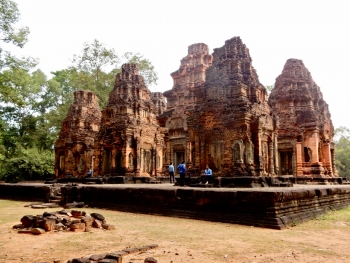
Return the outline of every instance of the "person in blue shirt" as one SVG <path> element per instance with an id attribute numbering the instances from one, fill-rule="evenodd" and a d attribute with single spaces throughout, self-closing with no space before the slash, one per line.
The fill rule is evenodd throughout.
<path id="1" fill-rule="evenodd" d="M 170 179 L 170 183 L 175 183 L 174 171 L 174 167 L 172 162 L 171 162 L 168 168 Z"/>
<path id="2" fill-rule="evenodd" d="M 177 166 L 177 168 L 180 174 L 180 186 L 184 186 L 185 184 L 185 180 L 186 168 L 185 161 L 182 161 L 180 165 Z"/>
<path id="3" fill-rule="evenodd" d="M 208 167 L 210 166 L 206 165 L 206 169 L 204 171 L 204 175 L 201 176 L 201 184 L 208 184 L 208 181 L 212 179 L 213 177 L 212 170 Z"/>

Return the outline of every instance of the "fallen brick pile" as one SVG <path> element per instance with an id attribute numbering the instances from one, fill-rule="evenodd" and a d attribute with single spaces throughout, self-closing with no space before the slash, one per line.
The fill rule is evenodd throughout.
<path id="1" fill-rule="evenodd" d="M 43 215 L 39 215 L 35 216 L 31 215 L 26 215 L 21 218 L 21 224 L 18 224 L 12 227 L 18 230 L 18 233 L 29 233 L 38 235 L 46 232 L 47 231 L 62 231 L 87 232 L 91 231 L 91 227 L 98 228 L 102 228 L 106 230 L 111 230 L 116 228 L 112 225 L 107 223 L 104 216 L 98 213 L 94 213 L 88 214 L 84 211 L 72 210 L 63 210 L 55 212 L 44 212 Z"/>

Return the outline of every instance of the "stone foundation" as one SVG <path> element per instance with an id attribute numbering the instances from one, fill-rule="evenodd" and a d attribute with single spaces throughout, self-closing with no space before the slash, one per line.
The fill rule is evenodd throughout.
<path id="1" fill-rule="evenodd" d="M 83 201 L 90 206 L 139 213 L 152 214 L 232 223 L 277 229 L 282 229 L 301 222 L 309 220 L 330 210 L 345 208 L 350 205 L 350 185 L 307 185 L 303 186 L 299 185 L 292 188 L 262 188 L 258 189 L 230 188 L 208 188 L 176 187 L 168 185 L 100 185 L 93 186 L 85 185 L 76 186 L 62 187 L 62 195 L 69 192 L 73 201 Z M 22 193 L 34 193 L 46 192 L 39 189 L 47 187 L 31 184 L 0 184 L 0 198 L 28 200 L 29 196 Z M 39 195 L 35 195 L 39 201 Z M 44 193 L 41 200 L 45 198 Z"/>

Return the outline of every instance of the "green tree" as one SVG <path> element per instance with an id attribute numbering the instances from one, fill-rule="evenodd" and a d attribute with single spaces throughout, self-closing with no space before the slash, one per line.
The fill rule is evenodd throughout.
<path id="1" fill-rule="evenodd" d="M 267 91 L 268 95 L 270 94 L 274 87 L 274 85 L 269 85 L 265 86 L 265 87 Z"/>
<path id="2" fill-rule="evenodd" d="M 54 153 L 51 151 L 41 151 L 36 148 L 31 148 L 27 149 L 19 147 L 17 155 L 12 158 L 5 159 L 2 164 L 2 168 L 4 168 L 0 170 L 0 178 L 8 182 L 17 182 L 23 180 L 34 180 L 43 179 L 53 174 L 54 160 Z"/>
<path id="3" fill-rule="evenodd" d="M 92 43 L 84 43 L 82 54 L 73 56 L 73 65 L 68 70 L 67 81 L 74 90 L 89 89 L 97 95 L 100 101 L 102 107 L 107 103 L 109 94 L 113 88 L 116 74 L 121 72 L 121 65 L 125 63 L 133 63 L 138 64 L 140 73 L 145 79 L 146 85 L 150 86 L 157 83 L 158 77 L 153 65 L 152 65 L 151 61 L 145 58 L 139 53 L 134 54 L 130 52 L 128 52 L 121 56 L 116 53 L 114 49 L 107 49 L 104 44 L 95 39 Z"/>
<path id="4" fill-rule="evenodd" d="M 346 178 L 350 179 L 350 130 L 347 128 L 343 126 L 339 127 L 340 128 L 335 129 L 335 134 L 334 138 L 335 144 L 335 160 L 337 169 L 339 173 L 339 176 L 344 177 L 348 177 Z"/>
<path id="5" fill-rule="evenodd" d="M 9 181 L 17 181 L 21 179 L 37 179 L 47 175 L 53 172 L 53 154 L 52 147 L 56 134 L 49 119 L 44 115 L 49 113 L 55 107 L 52 105 L 55 97 L 48 97 L 56 94 L 47 92 L 60 86 L 54 81 L 48 81 L 44 73 L 39 70 L 30 73 L 29 70 L 32 70 L 38 61 L 30 57 L 26 58 L 18 58 L 7 51 L 0 47 L 0 178 Z M 20 19 L 20 14 L 16 3 L 10 0 L 0 0 L 0 41 L 21 48 L 28 42 L 29 27 L 16 28 L 15 25 Z"/>
<path id="6" fill-rule="evenodd" d="M 153 65 L 150 60 L 149 60 L 145 58 L 139 53 L 134 54 L 130 52 L 126 52 L 122 57 L 122 62 L 125 63 L 131 63 L 138 64 L 140 73 L 144 78 L 147 86 L 151 86 L 157 84 L 158 76 Z"/>
<path id="7" fill-rule="evenodd" d="M 14 24 L 18 22 L 20 18 L 20 14 L 16 3 L 10 0 L 0 0 L 0 36 L 1 40 L 7 43 L 12 42 L 15 46 L 23 47 L 28 40 L 29 28 L 27 27 L 23 27 L 18 29 L 14 28 Z"/>

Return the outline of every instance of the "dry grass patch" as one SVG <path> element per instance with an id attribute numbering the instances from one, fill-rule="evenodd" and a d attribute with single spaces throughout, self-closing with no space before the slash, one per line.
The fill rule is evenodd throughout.
<path id="1" fill-rule="evenodd" d="M 140 254 L 129 255 L 123 262 L 141 263 L 147 256 L 152 256 L 160 262 L 204 262 L 208 260 L 215 262 L 333 262 L 350 262 L 350 254 L 348 250 L 350 243 L 350 209 L 331 212 L 324 216 L 286 230 L 274 230 L 214 222 L 130 213 L 92 208 L 80 209 L 89 213 L 96 212 L 104 215 L 108 223 L 115 225 L 116 229 L 109 231 L 98 229 L 92 229 L 92 232 L 49 232 L 39 236 L 19 234 L 11 227 L 19 222 L 22 216 L 29 214 L 35 215 L 41 214 L 45 211 L 59 211 L 57 208 L 38 210 L 23 206 L 27 203 L 0 199 L 0 263 L 52 261 L 56 259 L 66 260 L 91 254 L 117 251 L 129 247 L 137 247 L 157 243 L 159 248 Z"/>

